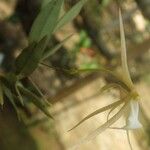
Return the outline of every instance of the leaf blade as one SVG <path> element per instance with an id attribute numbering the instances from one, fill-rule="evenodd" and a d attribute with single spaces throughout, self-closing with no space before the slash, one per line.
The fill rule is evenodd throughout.
<path id="1" fill-rule="evenodd" d="M 20 120 L 20 116 L 19 111 L 15 102 L 14 96 L 13 95 L 10 89 L 8 88 L 6 88 L 8 87 L 3 84 L 3 87 L 4 93 L 13 106 L 17 114 L 19 120 Z"/>
<path id="2" fill-rule="evenodd" d="M 63 0 L 51 0 L 46 6 L 42 8 L 39 14 L 35 20 L 33 24 L 29 35 L 29 40 L 31 44 L 33 41 L 37 41 L 37 42 L 41 40 L 44 36 L 46 36 L 50 37 L 51 33 L 52 34 L 55 27 L 56 26 L 60 11 L 61 7 L 63 3 Z"/>
<path id="3" fill-rule="evenodd" d="M 81 0 L 71 8 L 59 21 L 55 29 L 55 31 L 59 30 L 60 28 L 66 24 L 71 21 L 78 15 L 81 10 L 83 6 L 86 2 L 88 0 Z"/>
<path id="4" fill-rule="evenodd" d="M 25 49 L 23 51 L 17 58 L 15 63 L 16 69 L 16 74 L 19 75 L 27 76 L 31 74 L 38 66 L 38 65 L 40 62 L 42 56 L 45 49 L 45 44 L 47 40 L 47 37 L 46 37 L 44 38 L 40 41 L 40 42 L 36 44 L 36 43 L 31 44 Z"/>
<path id="5" fill-rule="evenodd" d="M 43 101 L 37 96 L 33 93 L 31 92 L 27 89 L 21 86 L 18 86 L 19 90 L 21 91 L 23 95 L 27 97 L 29 101 L 30 100 L 36 107 L 37 105 L 37 109 L 38 107 L 44 114 L 53 119 L 53 118 L 49 112 L 46 108 L 47 108 L 47 104 Z"/>
<path id="6" fill-rule="evenodd" d="M 58 44 L 52 49 L 48 50 L 49 51 L 44 52 L 42 59 L 43 60 L 51 56 L 60 49 L 67 40 L 73 36 L 73 34 L 72 34 L 68 36 L 62 41 Z"/>

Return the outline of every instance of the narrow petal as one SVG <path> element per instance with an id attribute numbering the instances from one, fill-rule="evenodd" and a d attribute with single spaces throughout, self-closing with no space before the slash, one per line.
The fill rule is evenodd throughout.
<path id="1" fill-rule="evenodd" d="M 107 122 L 109 119 L 109 117 L 112 112 L 118 107 L 116 106 L 115 106 L 111 108 L 107 115 Z"/>
<path id="2" fill-rule="evenodd" d="M 70 131 L 74 129 L 84 122 L 85 121 L 94 116 L 105 111 L 110 109 L 116 106 L 116 107 L 125 101 L 121 100 L 118 100 L 120 101 L 117 101 L 111 104 L 101 108 L 95 111 L 87 116 L 83 119 L 77 124 L 69 130 L 67 131 Z"/>
<path id="3" fill-rule="evenodd" d="M 126 111 L 128 106 L 128 102 L 124 104 L 122 108 L 121 108 L 117 114 L 116 114 L 105 123 L 98 128 L 90 134 L 85 138 L 84 138 L 77 144 L 72 148 L 72 150 L 76 149 L 81 145 L 93 139 L 101 133 L 103 132 L 118 120 Z"/>
<path id="4" fill-rule="evenodd" d="M 102 87 L 100 91 L 102 93 L 106 91 L 107 90 L 114 88 L 116 88 L 123 91 L 125 93 L 127 93 L 127 89 L 126 89 L 119 84 L 117 83 L 112 83 L 108 84 Z"/>

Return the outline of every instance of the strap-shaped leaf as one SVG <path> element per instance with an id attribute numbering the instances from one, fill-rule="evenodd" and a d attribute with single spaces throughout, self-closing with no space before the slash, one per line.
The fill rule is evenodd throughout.
<path id="1" fill-rule="evenodd" d="M 20 120 L 20 116 L 19 111 L 15 102 L 15 100 L 11 90 L 8 88 L 6 88 L 8 87 L 3 84 L 3 89 L 4 93 L 13 106 L 17 114 L 19 120 Z"/>
<path id="2" fill-rule="evenodd" d="M 1 81 L 0 82 L 0 105 L 3 105 L 4 104 L 3 93 L 3 89 Z"/>
<path id="3" fill-rule="evenodd" d="M 32 59 L 32 53 L 34 52 L 31 52 L 35 49 L 36 43 L 34 43 L 30 44 L 27 48 L 23 49 L 23 50 L 20 55 L 16 58 L 15 64 L 16 70 L 16 74 L 20 74 L 25 65 L 28 61 L 30 59 Z"/>
<path id="4" fill-rule="evenodd" d="M 71 38 L 72 35 L 67 36 L 63 41 L 62 41 L 58 44 L 52 49 L 49 49 L 44 52 L 42 59 L 43 60 L 51 56 L 60 49 L 67 40 Z"/>
<path id="5" fill-rule="evenodd" d="M 48 116 L 48 117 L 53 118 L 47 109 L 47 103 L 45 103 L 43 99 L 39 98 L 38 96 L 31 92 L 27 89 L 21 86 L 18 86 L 19 89 L 24 96 L 28 98 L 27 99 L 35 105 L 44 113 Z"/>
<path id="6" fill-rule="evenodd" d="M 29 86 L 28 89 L 29 90 L 34 93 L 36 93 L 34 94 L 41 98 L 42 96 L 43 98 L 43 93 L 41 92 L 39 88 L 33 81 L 31 77 L 28 77 L 26 81 L 27 85 Z"/>
<path id="7" fill-rule="evenodd" d="M 33 93 L 44 100 L 45 102 L 45 104 L 46 102 L 48 106 L 52 106 L 51 105 L 48 101 L 49 100 L 45 99 L 43 94 L 37 85 L 33 82 L 31 78 L 29 77 L 27 81 L 28 81 L 29 86 L 33 89 Z"/>
<path id="8" fill-rule="evenodd" d="M 80 125 L 82 123 L 92 117 L 98 114 L 108 110 L 114 107 L 115 106 L 117 106 L 124 102 L 125 101 L 120 100 L 118 101 L 117 101 L 111 104 L 101 108 L 95 111 L 87 116 L 83 119 L 77 124 L 72 128 L 68 131 L 70 131 L 74 129 Z"/>
<path id="9" fill-rule="evenodd" d="M 42 7 L 43 9 L 46 5 L 47 7 L 47 4 L 51 1 L 53 0 L 42 0 Z"/>
<path id="10" fill-rule="evenodd" d="M 17 95 L 17 99 L 20 101 L 21 105 L 24 105 L 24 101 L 22 96 L 18 88 L 18 83 L 16 81 L 15 88 Z"/>
<path id="11" fill-rule="evenodd" d="M 16 74 L 18 75 L 22 74 L 20 75 L 26 76 L 30 75 L 38 66 L 39 63 L 42 57 L 45 47 L 45 43 L 47 39 L 46 37 L 44 38 L 37 44 L 34 43 L 30 45 L 25 49 L 24 49 L 22 53 L 17 57 L 15 65 L 16 65 Z"/>
<path id="12" fill-rule="evenodd" d="M 39 14 L 35 20 L 32 26 L 31 31 L 29 36 L 29 40 L 31 44 L 33 41 L 38 42 L 44 37 L 46 36 L 50 37 L 50 36 L 53 32 L 53 31 L 56 26 L 60 12 L 63 2 L 63 0 L 51 0 L 47 5 L 42 8 Z"/>
<path id="13" fill-rule="evenodd" d="M 78 15 L 81 10 L 83 6 L 87 1 L 88 0 L 81 0 L 69 10 L 59 21 L 55 29 L 55 31 L 59 30 L 60 28 L 66 24 L 71 21 Z"/>

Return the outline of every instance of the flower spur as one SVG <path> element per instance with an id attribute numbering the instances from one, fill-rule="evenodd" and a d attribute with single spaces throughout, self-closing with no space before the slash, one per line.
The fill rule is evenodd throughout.
<path id="1" fill-rule="evenodd" d="M 129 130 L 137 129 L 142 127 L 142 125 L 139 120 L 139 96 L 137 92 L 131 79 L 127 63 L 126 44 L 125 39 L 123 23 L 120 9 L 119 11 L 120 33 L 121 41 L 121 70 L 117 71 L 112 71 L 104 69 L 98 69 L 96 70 L 104 71 L 115 77 L 118 82 L 111 83 L 104 86 L 101 91 L 104 91 L 110 88 L 114 88 L 114 87 L 119 89 L 121 94 L 120 99 L 120 100 L 101 108 L 95 111 L 84 118 L 77 124 L 68 131 L 70 131 L 74 129 L 88 119 L 96 115 L 105 111 L 109 110 L 109 112 L 107 116 L 107 121 L 99 127 L 86 137 L 81 140 L 74 148 L 76 148 L 80 145 L 91 140 L 107 129 L 109 128 L 114 129 L 123 129 L 127 131 L 128 140 L 130 145 L 131 150 L 132 149 L 129 137 L 128 129 Z M 114 123 L 122 117 L 123 116 L 125 116 L 126 123 L 125 126 L 121 127 L 122 128 L 115 127 L 111 127 Z M 118 112 L 114 115 L 111 117 L 109 117 L 113 110 L 120 106 L 121 105 L 122 105 Z"/>

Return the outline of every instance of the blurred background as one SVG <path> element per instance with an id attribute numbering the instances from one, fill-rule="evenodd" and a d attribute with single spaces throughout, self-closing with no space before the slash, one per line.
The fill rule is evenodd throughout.
<path id="1" fill-rule="evenodd" d="M 150 1 L 148 0 L 99 0 L 88 1 L 80 13 L 73 22 L 71 22 L 54 35 L 49 45 L 51 47 L 64 39 L 67 35 L 74 34 L 64 45 L 62 48 L 45 61 L 47 64 L 54 67 L 50 68 L 45 66 L 41 66 L 33 73 L 31 77 L 52 104 L 50 111 L 55 120 L 52 120 L 47 117 L 31 104 L 26 107 L 19 107 L 22 114 L 22 121 L 18 121 L 17 117 L 12 106 L 7 102 L 0 111 L 0 150 L 68 150 L 79 140 L 95 129 L 101 124 L 106 121 L 106 113 L 98 115 L 87 121 L 75 130 L 68 132 L 67 131 L 89 113 L 119 98 L 119 93 L 115 90 L 108 91 L 100 95 L 99 91 L 102 86 L 108 83 L 112 79 L 100 72 L 96 73 L 85 73 L 81 75 L 72 75 L 63 71 L 64 69 L 81 68 L 91 69 L 100 66 L 107 67 L 111 69 L 115 69 L 119 67 L 120 61 L 120 38 L 118 12 L 118 6 L 122 9 L 122 13 L 124 24 L 128 52 L 128 64 L 132 78 L 141 96 L 141 108 L 140 117 L 144 127 L 143 129 L 131 132 L 131 139 L 134 150 L 150 150 L 150 59 Z M 26 45 L 31 26 L 41 7 L 42 0 L 0 0 L 0 71 L 10 72 L 13 68 L 13 63 L 15 58 Z M 87 144 L 83 144 L 79 149 L 84 150 L 129 150 L 129 147 L 125 131 L 107 130 L 92 141 Z M 65 7 L 62 12 L 70 9 L 78 0 L 65 0 Z M 118 124 L 123 123 L 122 118 Z"/>

